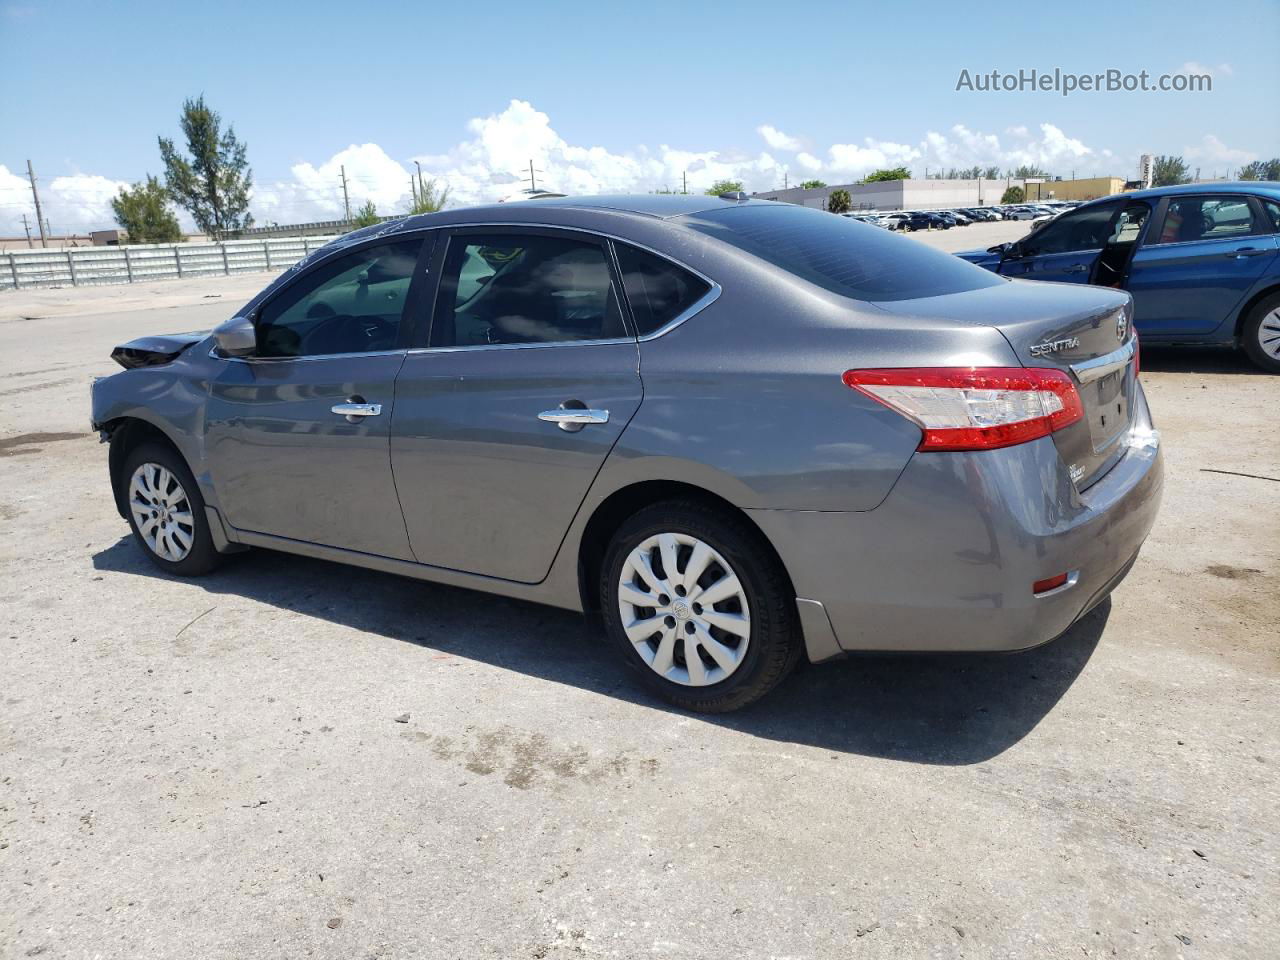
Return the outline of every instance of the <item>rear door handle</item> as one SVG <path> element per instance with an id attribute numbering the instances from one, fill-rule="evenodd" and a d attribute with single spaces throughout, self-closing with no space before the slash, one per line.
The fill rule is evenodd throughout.
<path id="1" fill-rule="evenodd" d="M 562 408 L 545 411 L 538 414 L 538 419 L 556 424 L 566 431 L 576 431 L 582 429 L 584 425 L 608 423 L 610 411 L 601 409 L 573 408 Z"/>
<path id="2" fill-rule="evenodd" d="M 1253 247 L 1243 247 L 1227 253 L 1224 256 L 1237 259 L 1244 259 L 1249 257 L 1261 255 L 1269 251 Z"/>
<path id="3" fill-rule="evenodd" d="M 609 411 L 598 409 L 566 409 L 562 408 L 543 412 L 537 415 L 540 420 L 561 424 L 588 424 L 607 423 L 609 419 Z"/>
<path id="4" fill-rule="evenodd" d="M 352 401 L 336 404 L 331 407 L 331 413 L 347 418 L 348 422 L 355 423 L 366 417 L 381 415 L 381 405 L 376 403 L 357 402 L 353 397 Z"/>

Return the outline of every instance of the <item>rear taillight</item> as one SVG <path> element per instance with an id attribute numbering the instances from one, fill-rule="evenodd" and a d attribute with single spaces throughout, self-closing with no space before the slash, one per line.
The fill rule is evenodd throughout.
<path id="1" fill-rule="evenodd" d="M 919 450 L 950 451 L 990 449 L 1014 445 L 1046 436 L 1078 421 L 1083 415 L 1081 400 L 1069 375 L 1060 370 L 1045 368 L 967 368 L 895 368 L 845 371 L 844 383 L 914 421 L 924 431 Z"/>

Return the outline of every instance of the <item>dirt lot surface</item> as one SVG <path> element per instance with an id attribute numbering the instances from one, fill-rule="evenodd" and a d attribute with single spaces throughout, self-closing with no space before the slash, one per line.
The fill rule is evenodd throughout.
<path id="1" fill-rule="evenodd" d="M 229 316 L 266 277 L 0 295 L 0 636 L 6 644 L 0 693 L 0 958 L 362 958 L 765 957 L 1256 958 L 1276 955 L 1280 899 L 1280 383 L 1219 352 L 1144 352 L 1144 381 L 1167 451 L 1163 513 L 1133 572 L 1114 597 L 1054 644 L 1013 656 L 864 658 L 803 670 L 752 711 L 719 719 L 681 715 L 640 693 L 581 619 L 569 613 L 268 552 L 248 552 L 200 581 L 169 580 L 145 561 L 109 501 L 105 450 L 88 431 L 88 383 L 113 371 L 110 347 L 137 334 L 206 328 Z M 1013 238 L 978 225 L 926 238 L 965 248 Z"/>

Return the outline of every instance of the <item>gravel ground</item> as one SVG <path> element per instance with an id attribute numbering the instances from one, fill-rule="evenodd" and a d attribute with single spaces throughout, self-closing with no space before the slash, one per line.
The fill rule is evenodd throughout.
<path id="1" fill-rule="evenodd" d="M 876 657 L 803 670 L 754 710 L 722 719 L 680 715 L 638 691 L 579 617 L 553 609 L 255 550 L 206 579 L 184 582 L 162 576 L 139 555 L 109 500 L 105 450 L 87 430 L 89 378 L 112 372 L 109 348 L 132 335 L 211 327 L 266 281 L 265 275 L 118 288 L 0 294 L 0 636 L 7 640 L 0 705 L 0 957 L 499 957 L 1241 957 L 1273 956 L 1280 923 L 1280 635 L 1280 446 L 1274 427 L 1280 384 L 1227 353 L 1144 351 L 1144 381 L 1166 444 L 1168 477 L 1162 515 L 1134 571 L 1112 599 L 1058 641 L 1027 654 L 998 657 Z M 956 249 L 1013 239 L 1024 225 L 993 224 L 916 237 Z"/>

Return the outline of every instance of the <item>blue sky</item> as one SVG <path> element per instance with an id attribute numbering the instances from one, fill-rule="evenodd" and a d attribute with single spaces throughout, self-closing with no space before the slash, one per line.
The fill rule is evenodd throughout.
<path id="1" fill-rule="evenodd" d="M 515 175 L 532 155 L 549 185 L 574 192 L 678 186 L 680 170 L 690 170 L 691 189 L 727 174 L 758 190 L 813 175 L 835 183 L 884 163 L 906 162 L 919 176 L 927 166 L 1040 162 L 1059 175 L 1133 174 L 1139 152 L 1182 154 L 1207 177 L 1280 152 L 1279 2 L 1250 0 L 1229 4 L 1076 2 L 1023 8 L 974 4 L 728 3 L 311 3 L 134 4 L 0 0 L 0 233 L 13 233 L 27 157 L 36 164 L 55 227 L 100 225 L 117 185 L 160 171 L 156 134 L 175 135 L 182 98 L 202 92 L 246 141 L 257 181 L 257 219 L 289 221 L 336 214 L 342 205 L 336 167 L 346 165 L 354 199 L 372 198 L 388 213 L 408 194 L 412 159 L 449 184 L 458 203 L 492 199 L 510 192 Z M 959 73 L 1057 68 L 1077 73 L 1210 71 L 1214 89 L 1208 93 L 956 92 Z"/>

